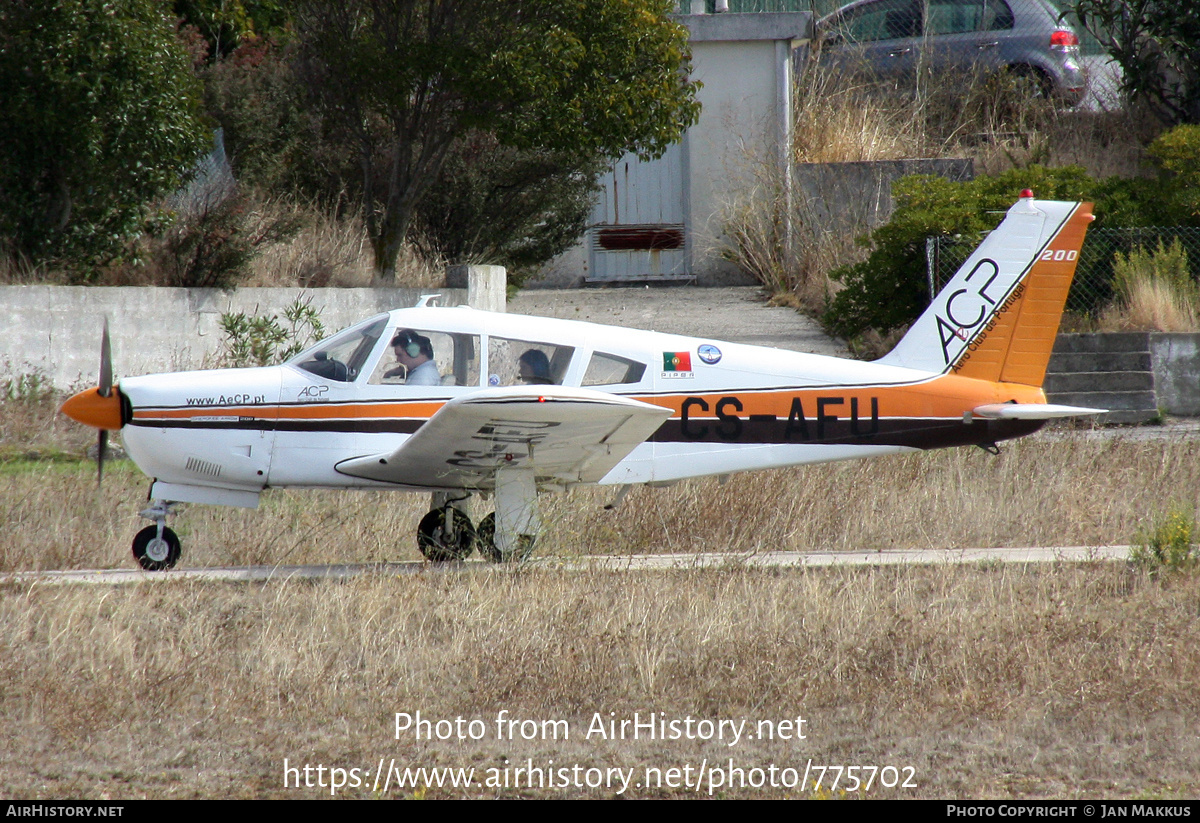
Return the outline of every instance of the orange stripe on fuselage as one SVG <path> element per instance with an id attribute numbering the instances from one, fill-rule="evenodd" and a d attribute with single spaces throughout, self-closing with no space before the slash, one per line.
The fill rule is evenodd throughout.
<path id="1" fill-rule="evenodd" d="M 417 402 L 411 403 L 312 404 L 300 406 L 278 406 L 268 405 L 246 406 L 191 406 L 179 408 L 135 410 L 133 417 L 137 420 L 154 420 L 158 419 L 185 420 L 198 417 L 235 416 L 269 420 L 318 420 L 403 418 L 408 419 L 428 419 L 443 406 L 443 402 Z"/>

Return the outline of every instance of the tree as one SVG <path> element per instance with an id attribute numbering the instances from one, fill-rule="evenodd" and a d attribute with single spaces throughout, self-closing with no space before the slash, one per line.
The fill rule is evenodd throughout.
<path id="1" fill-rule="evenodd" d="M 436 183 L 416 207 L 414 240 L 428 258 L 442 257 L 451 263 L 479 263 L 500 264 L 510 268 L 509 281 L 518 286 L 526 272 L 570 247 L 584 231 L 597 188 L 597 178 L 604 169 L 599 162 L 580 163 L 577 157 L 533 149 L 519 149 L 500 144 L 493 134 L 472 131 L 455 140 Z"/>
<path id="2" fill-rule="evenodd" d="M 178 186 L 212 138 L 199 120 L 199 87 L 186 53 L 157 0 L 59 0 L 53 3 L 18 0 L 0 5 L 0 199 L 0 240 L 14 252 L 35 261 L 58 259 L 88 265 L 107 262 L 142 230 L 148 202 Z"/>
<path id="3" fill-rule="evenodd" d="M 696 119 L 695 84 L 689 81 L 686 30 L 667 19 L 673 0 L 308 0 L 297 13 L 297 26 L 316 103 L 325 114 L 328 133 L 359 160 L 361 196 L 379 277 L 394 280 L 396 256 L 410 229 L 419 202 L 436 180 L 456 139 L 476 130 L 490 133 L 504 146 L 545 151 L 590 162 L 634 151 L 645 157 L 658 156 Z"/>
<path id="4" fill-rule="evenodd" d="M 1072 10 L 1086 29 L 1094 35 L 1123 70 L 1123 89 L 1130 99 L 1145 101 L 1165 124 L 1200 123 L 1200 6 L 1193 0 L 1074 0 Z"/>

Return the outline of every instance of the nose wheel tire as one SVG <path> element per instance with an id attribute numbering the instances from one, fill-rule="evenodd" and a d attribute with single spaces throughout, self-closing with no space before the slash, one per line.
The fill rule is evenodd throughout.
<path id="1" fill-rule="evenodd" d="M 466 559 L 473 551 L 477 541 L 476 532 L 467 515 L 453 509 L 452 522 L 448 512 L 453 508 L 448 506 L 443 508 L 432 510 L 423 517 L 418 527 L 418 547 L 425 558 L 433 562 L 445 562 Z"/>
<path id="2" fill-rule="evenodd" d="M 181 555 L 181 543 L 178 537 L 170 528 L 164 527 L 160 539 L 157 525 L 151 525 L 138 532 L 134 539 L 132 546 L 133 555 L 144 570 L 151 571 L 162 571 L 174 567 Z"/>

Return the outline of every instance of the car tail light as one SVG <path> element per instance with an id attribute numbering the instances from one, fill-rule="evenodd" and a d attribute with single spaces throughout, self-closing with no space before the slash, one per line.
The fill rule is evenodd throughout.
<path id="1" fill-rule="evenodd" d="M 1079 47 L 1079 39 L 1073 31 L 1067 30 L 1056 30 L 1051 33 L 1050 44 L 1051 48 L 1058 48 Z"/>

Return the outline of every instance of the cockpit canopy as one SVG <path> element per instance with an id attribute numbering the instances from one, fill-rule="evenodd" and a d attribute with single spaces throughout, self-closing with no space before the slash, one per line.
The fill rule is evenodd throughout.
<path id="1" fill-rule="evenodd" d="M 573 368 L 578 346 L 536 339 L 433 328 L 428 324 L 404 325 L 402 317 L 386 313 L 344 330 L 293 357 L 288 364 L 328 381 L 377 385 L 431 385 L 469 387 L 487 387 L 540 384 L 598 386 L 640 383 L 648 370 L 646 364 L 620 355 L 596 351 L 591 353 L 587 363 Z"/>

